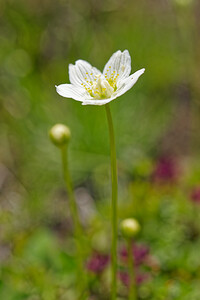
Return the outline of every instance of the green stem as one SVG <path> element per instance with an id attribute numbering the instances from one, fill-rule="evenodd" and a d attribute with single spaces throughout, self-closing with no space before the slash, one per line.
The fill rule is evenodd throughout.
<path id="1" fill-rule="evenodd" d="M 118 190 L 117 173 L 116 153 L 115 144 L 114 131 L 111 113 L 110 110 L 109 104 L 105 104 L 107 118 L 109 131 L 110 145 L 111 168 L 112 188 L 112 206 L 111 210 L 112 216 L 111 215 L 112 225 L 112 236 L 111 257 L 111 270 L 112 274 L 111 291 L 111 300 L 115 300 L 116 299 L 117 289 L 117 188 Z"/>
<path id="2" fill-rule="evenodd" d="M 132 244 L 132 240 L 130 239 L 128 239 L 128 264 L 130 280 L 129 285 L 129 295 L 128 299 L 131 300 L 135 300 L 137 299 L 136 292 L 136 288 L 135 271 L 134 260 Z"/>
<path id="3" fill-rule="evenodd" d="M 83 245 L 82 244 L 82 239 L 83 241 L 82 234 L 82 229 L 79 218 L 78 210 L 73 190 L 73 187 L 71 178 L 68 166 L 68 157 L 67 153 L 68 148 L 67 145 L 66 145 L 61 148 L 61 152 L 63 169 L 63 173 L 68 194 L 69 204 L 70 210 L 74 225 L 74 232 L 76 244 L 77 253 L 78 269 L 78 283 L 80 295 L 80 299 L 86 299 L 87 297 L 86 279 L 84 269 L 84 256 L 82 250 Z"/>

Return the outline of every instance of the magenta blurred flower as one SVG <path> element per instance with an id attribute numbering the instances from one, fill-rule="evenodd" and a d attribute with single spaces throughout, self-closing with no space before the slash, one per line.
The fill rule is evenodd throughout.
<path id="1" fill-rule="evenodd" d="M 144 263 L 147 258 L 149 254 L 149 248 L 145 245 L 141 245 L 133 244 L 133 250 L 134 262 L 136 266 L 138 266 Z M 120 254 L 121 258 L 125 261 L 127 261 L 128 257 L 128 253 L 126 248 L 125 247 L 121 250 Z"/>
<path id="2" fill-rule="evenodd" d="M 161 157 L 157 162 L 157 163 L 153 172 L 152 177 L 153 181 L 158 182 L 173 182 L 177 180 L 178 176 L 178 167 L 176 161 L 171 157 Z"/>
<path id="3" fill-rule="evenodd" d="M 133 247 L 133 251 L 135 262 L 136 267 L 137 265 L 141 265 L 145 261 L 149 254 L 149 248 L 147 246 L 143 245 L 134 245 Z"/>
<path id="4" fill-rule="evenodd" d="M 96 252 L 94 252 L 87 263 L 87 269 L 92 272 L 98 274 L 102 272 L 105 269 L 109 262 L 109 255 L 103 254 Z"/>
<path id="5" fill-rule="evenodd" d="M 129 286 L 130 282 L 130 277 L 127 271 L 120 271 L 118 274 L 119 278 L 121 281 L 125 286 Z"/>
<path id="6" fill-rule="evenodd" d="M 150 279 L 150 275 L 146 273 L 139 273 L 137 274 L 136 272 L 136 284 L 139 285 L 140 285 L 144 282 Z"/>
<path id="7" fill-rule="evenodd" d="M 141 285 L 144 282 L 150 278 L 150 275 L 146 273 L 137 273 L 137 269 L 136 271 L 136 283 L 137 285 Z M 119 278 L 124 285 L 128 287 L 130 284 L 130 277 L 127 271 L 120 271 L 119 274 Z"/>
<path id="8" fill-rule="evenodd" d="M 198 186 L 194 188 L 191 193 L 190 198 L 192 201 L 193 202 L 199 204 L 200 204 L 200 186 Z"/>
<path id="9" fill-rule="evenodd" d="M 144 267 L 148 267 L 149 269 L 149 260 L 151 257 L 149 253 L 149 247 L 145 245 L 139 244 L 135 244 L 134 242 L 133 246 L 132 251 L 134 259 L 134 264 L 136 280 L 136 284 L 139 285 L 150 278 L 150 274 L 147 273 L 142 271 L 143 266 Z M 123 265 L 123 271 L 120 271 L 118 275 L 120 280 L 125 286 L 129 286 L 130 282 L 130 279 L 128 271 L 128 255 L 127 248 L 123 247 L 120 252 L 120 256 L 124 264 Z"/>

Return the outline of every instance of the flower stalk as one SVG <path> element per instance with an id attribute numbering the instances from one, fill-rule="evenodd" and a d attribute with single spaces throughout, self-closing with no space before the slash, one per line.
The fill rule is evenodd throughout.
<path id="1" fill-rule="evenodd" d="M 140 225 L 136 219 L 132 218 L 127 218 L 122 221 L 120 225 L 122 234 L 126 240 L 127 244 L 128 261 L 129 279 L 129 288 L 128 299 L 131 300 L 135 300 L 137 299 L 136 286 L 135 267 L 134 255 L 133 250 L 133 246 L 132 248 L 133 243 L 133 239 L 136 234 L 140 231 Z"/>
<path id="2" fill-rule="evenodd" d="M 87 299 L 86 277 L 84 269 L 84 256 L 82 250 L 82 230 L 79 218 L 77 205 L 76 202 L 73 190 L 73 187 L 71 178 L 68 166 L 68 145 L 66 144 L 60 148 L 61 152 L 63 171 L 65 182 L 68 193 L 69 202 L 70 210 L 72 217 L 74 225 L 74 232 L 76 244 L 77 253 L 78 269 L 78 273 L 80 277 L 78 281 L 80 295 L 80 299 L 82 300 Z"/>
<path id="3" fill-rule="evenodd" d="M 111 218 L 112 222 L 112 234 L 111 257 L 112 283 L 111 284 L 111 300 L 116 300 L 117 290 L 117 220 L 117 192 L 118 187 L 117 176 L 117 170 L 116 155 L 114 131 L 111 113 L 110 110 L 109 103 L 118 97 L 122 95 L 132 88 L 142 74 L 144 73 L 145 69 L 141 69 L 130 75 L 131 71 L 131 58 L 128 50 L 121 51 L 117 50 L 110 58 L 106 64 L 102 72 L 84 60 L 76 60 L 75 65 L 71 64 L 69 66 L 69 76 L 70 84 L 61 84 L 55 87 L 58 94 L 64 97 L 73 99 L 82 102 L 82 105 L 105 105 L 109 131 L 110 145 L 111 168 L 112 188 L 112 195 L 111 210 L 112 214 Z M 63 164 L 66 184 L 72 199 L 71 201 L 74 201 L 73 196 L 72 189 L 69 178 L 68 170 L 65 166 L 66 162 L 64 160 Z M 78 236 L 80 235 L 79 226 L 76 219 L 75 221 L 76 229 Z M 71 204 L 73 212 L 74 218 L 78 216 L 75 208 L 74 210 L 74 205 Z"/>
<path id="4" fill-rule="evenodd" d="M 131 300 L 135 300 L 137 299 L 136 292 L 136 286 L 135 269 L 135 265 L 133 252 L 132 243 L 132 239 L 128 238 L 130 239 L 127 239 L 128 255 L 128 264 L 130 280 L 129 285 L 129 292 L 128 299 Z"/>
<path id="5" fill-rule="evenodd" d="M 109 131 L 110 145 L 111 168 L 112 190 L 111 214 L 112 230 L 112 235 L 111 256 L 111 270 L 112 274 L 111 291 L 111 300 L 115 300 L 116 299 L 117 291 L 117 200 L 118 196 L 117 192 L 118 188 L 117 173 L 117 167 L 116 156 L 115 141 L 113 123 L 110 109 L 109 104 L 106 104 L 105 106 L 108 124 Z"/>

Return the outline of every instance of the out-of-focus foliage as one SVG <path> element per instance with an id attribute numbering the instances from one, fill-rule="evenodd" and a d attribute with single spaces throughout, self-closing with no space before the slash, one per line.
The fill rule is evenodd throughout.
<path id="1" fill-rule="evenodd" d="M 0 220 L 0 299 L 11 300 L 31 300 L 76 299 L 76 262 L 74 258 L 74 247 L 73 232 L 61 170 L 59 151 L 50 143 L 47 132 L 56 123 L 63 123 L 70 127 L 72 134 L 70 145 L 70 166 L 88 242 L 84 256 L 98 260 L 99 256 L 91 253 L 91 249 L 109 256 L 110 206 L 109 144 L 104 107 L 84 107 L 78 102 L 57 96 L 54 85 L 69 81 L 67 66 L 79 58 L 84 59 L 102 70 L 106 61 L 114 51 L 128 49 L 132 58 L 132 72 L 144 67 L 146 71 L 134 88 L 111 104 L 115 128 L 119 175 L 119 218 L 134 217 L 139 220 L 142 230 L 136 242 L 149 246 L 151 262 L 141 266 L 149 277 L 138 287 L 139 299 L 200 300 L 199 286 L 200 270 L 199 259 L 200 237 L 198 196 L 196 190 L 200 182 L 199 161 L 199 126 L 200 69 L 199 34 L 200 30 L 199 1 L 157 0 L 126 1 L 122 0 L 61 0 L 55 1 L 39 0 L 2 0 L 0 12 Z M 109 292 L 109 262 L 99 277 L 86 269 L 89 274 L 91 293 L 95 299 L 107 299 Z M 180 163 L 180 170 L 175 171 L 168 160 L 164 163 L 158 157 L 172 157 L 176 164 Z M 126 287 L 120 282 L 119 299 L 126 299 Z M 121 237 L 120 248 L 125 246 Z"/>

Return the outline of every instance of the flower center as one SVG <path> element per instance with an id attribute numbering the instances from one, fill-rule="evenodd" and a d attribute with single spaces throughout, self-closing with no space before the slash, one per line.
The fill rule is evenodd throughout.
<path id="1" fill-rule="evenodd" d="M 105 77 L 106 79 L 109 83 L 114 89 L 115 92 L 117 88 L 117 86 L 116 85 L 119 74 L 118 72 L 116 75 L 116 71 L 114 71 L 109 75 L 109 79 L 108 76 L 109 72 L 110 73 L 111 66 L 109 66 L 108 70 L 107 68 L 107 73 L 105 73 Z M 122 68 L 122 72 L 123 72 L 125 67 L 123 65 Z"/>
<path id="2" fill-rule="evenodd" d="M 103 99 L 110 98 L 117 88 L 116 85 L 116 80 L 117 76 L 111 76 L 108 80 L 106 74 L 105 77 L 102 75 L 95 75 L 95 80 L 93 81 L 86 81 L 87 84 L 82 84 L 82 85 L 90 95 L 92 97 L 95 99 Z"/>
<path id="3" fill-rule="evenodd" d="M 92 87 L 92 95 L 95 99 L 99 99 L 110 98 L 114 91 L 113 87 L 109 84 L 109 83 L 102 75 L 98 75 L 96 78 L 96 81 L 93 82 Z"/>

